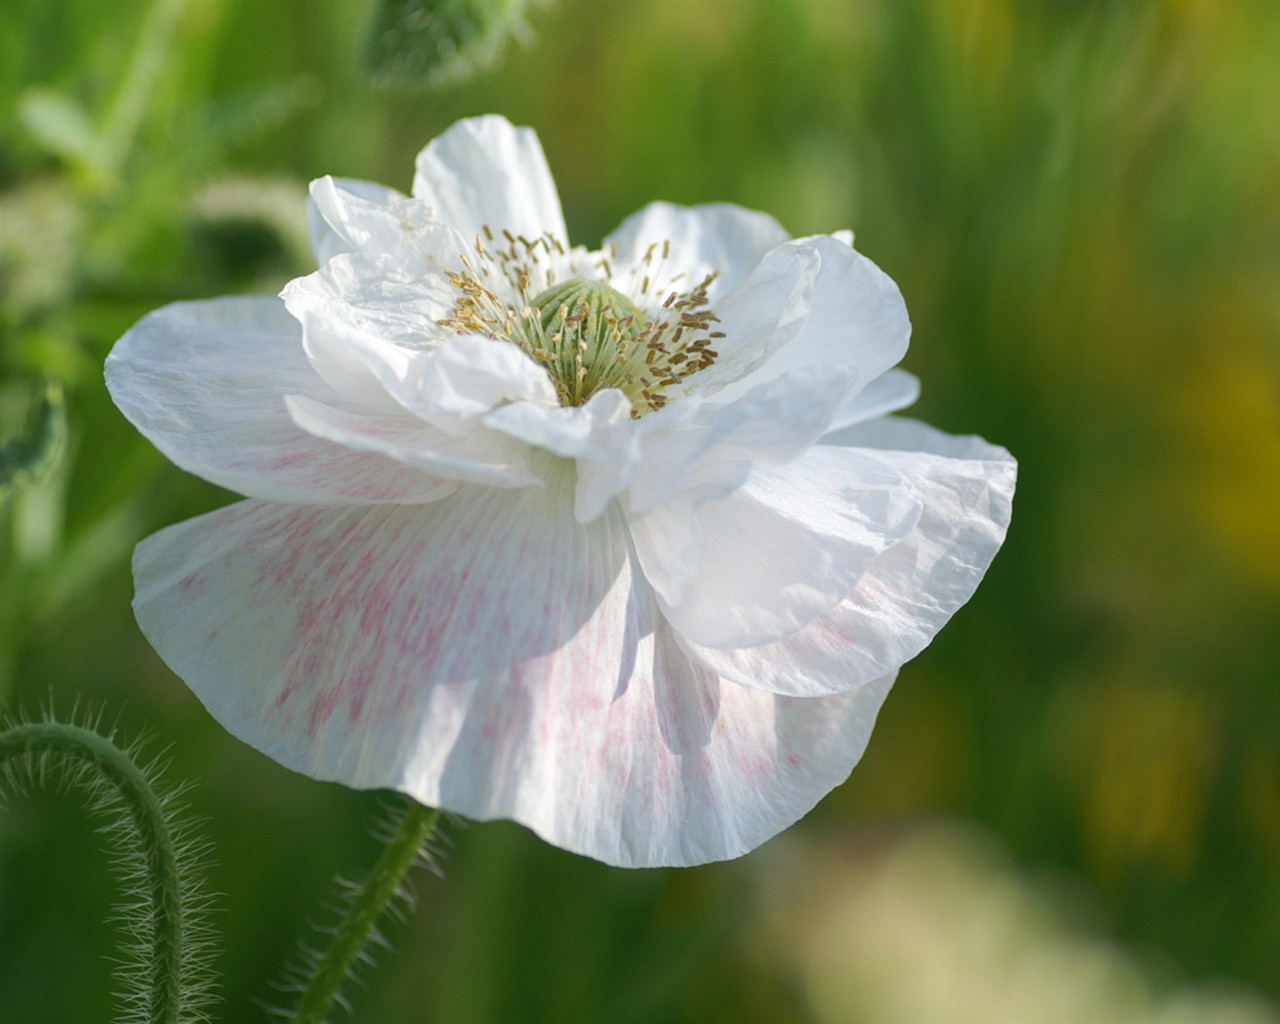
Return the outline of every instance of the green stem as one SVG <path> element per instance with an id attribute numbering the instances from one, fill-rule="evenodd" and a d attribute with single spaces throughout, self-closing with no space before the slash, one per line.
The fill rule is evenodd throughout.
<path id="1" fill-rule="evenodd" d="M 407 799 L 391 837 L 368 877 L 352 897 L 347 912 L 335 931 L 329 946 L 318 959 L 310 972 L 293 1018 L 294 1024 L 322 1024 L 374 932 L 375 925 L 398 894 L 402 894 L 405 876 L 414 865 L 440 818 L 440 812 Z"/>
<path id="2" fill-rule="evenodd" d="M 67 757 L 91 769 L 114 788 L 129 816 L 139 841 L 134 851 L 146 864 L 145 886 L 150 900 L 149 940 L 152 948 L 148 974 L 150 982 L 144 1020 L 174 1024 L 179 1021 L 184 1001 L 184 954 L 185 930 L 182 877 L 177 851 L 163 805 L 141 768 L 109 739 L 89 729 L 61 722 L 42 722 L 17 725 L 0 732 L 0 768 L 12 759 L 36 757 L 30 764 L 40 764 L 51 755 Z"/>

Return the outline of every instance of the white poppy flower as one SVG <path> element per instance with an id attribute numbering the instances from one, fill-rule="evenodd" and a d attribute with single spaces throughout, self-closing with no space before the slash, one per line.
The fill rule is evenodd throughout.
<path id="1" fill-rule="evenodd" d="M 311 227 L 320 270 L 287 286 L 280 299 L 238 298 L 175 304 L 147 316 L 118 342 L 106 364 L 107 385 L 123 413 L 176 464 L 249 499 L 161 531 L 136 549 L 137 621 L 159 653 L 229 731 L 292 769 L 359 788 L 387 787 L 473 819 L 514 818 L 554 844 L 620 866 L 688 865 L 740 856 L 796 821 L 853 769 L 898 667 L 918 653 L 975 588 L 1006 534 L 1016 465 L 1005 450 L 887 415 L 915 400 L 917 380 L 893 368 L 906 350 L 910 325 L 898 287 L 840 234 L 792 240 L 771 217 L 725 204 L 688 208 L 655 202 L 629 219 L 596 251 L 568 247 L 558 196 L 535 133 L 487 116 L 458 123 L 419 154 L 412 199 L 373 184 L 323 178 L 311 185 Z"/>

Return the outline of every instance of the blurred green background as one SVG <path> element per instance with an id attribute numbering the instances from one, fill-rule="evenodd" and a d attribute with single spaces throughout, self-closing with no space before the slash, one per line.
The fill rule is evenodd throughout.
<path id="1" fill-rule="evenodd" d="M 1277 1021 L 1280 1010 L 1280 187 L 1280 4 L 1262 0 L 1096 3 L 577 0 L 489 9 L 528 21 L 496 66 L 470 75 L 410 51 L 389 69 L 401 85 L 433 68 L 432 91 L 387 92 L 366 73 L 373 3 L 293 0 L 6 0 L 0 11 L 0 421 L 9 466 L 29 463 L 0 497 L 0 705 L 11 714 L 87 707 L 166 758 L 217 851 L 207 871 L 223 936 L 219 1021 L 259 1021 L 307 923 L 327 924 L 332 874 L 358 875 L 378 851 L 367 830 L 380 798 L 294 776 L 228 737 L 151 651 L 131 620 L 128 552 L 146 533 L 231 499 L 168 465 L 112 408 L 100 372 L 111 343 L 144 312 L 175 299 L 272 290 L 311 268 L 305 242 L 305 182 L 326 172 L 409 187 L 415 151 L 460 116 L 493 111 L 537 128 L 560 186 L 573 241 L 591 244 L 646 201 L 729 201 L 773 212 L 794 235 L 854 227 L 860 247 L 902 286 L 915 327 L 906 366 L 924 379 L 921 418 L 1005 444 L 1022 462 L 1013 529 L 982 589 L 932 647 L 902 671 L 861 767 L 803 823 L 742 861 L 680 872 L 615 870 L 554 850 L 513 824 L 449 826 L 444 879 L 419 878 L 420 908 L 353 998 L 357 1021 Z M 26 1024 L 110 1020 L 111 881 L 98 840 L 74 793 L 16 798 L 0 817 L 0 1019 Z"/>

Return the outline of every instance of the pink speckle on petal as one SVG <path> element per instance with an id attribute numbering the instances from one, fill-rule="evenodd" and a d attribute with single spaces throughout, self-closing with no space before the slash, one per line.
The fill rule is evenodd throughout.
<path id="1" fill-rule="evenodd" d="M 312 453 L 305 451 L 295 451 L 284 453 L 268 461 L 264 468 L 270 471 L 275 472 L 296 469 L 314 462 L 315 458 Z"/>

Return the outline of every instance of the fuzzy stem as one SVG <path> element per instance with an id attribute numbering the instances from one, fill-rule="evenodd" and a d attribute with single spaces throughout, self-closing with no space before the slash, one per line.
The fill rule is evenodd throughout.
<path id="1" fill-rule="evenodd" d="M 50 721 L 17 725 L 0 732 L 0 766 L 14 757 L 62 755 L 91 767 L 115 787 L 132 820 L 147 867 L 147 886 L 153 911 L 151 934 L 150 992 L 145 1019 L 163 1024 L 177 1024 L 184 1000 L 183 948 L 186 939 L 181 875 L 177 851 L 161 801 L 141 768 L 110 740 L 94 731 L 70 724 Z"/>
<path id="2" fill-rule="evenodd" d="M 376 924 L 402 887 L 405 876 L 414 865 L 440 817 L 440 812 L 406 799 L 406 805 L 385 848 L 365 881 L 353 896 L 346 913 L 333 934 L 332 941 L 311 970 L 293 1017 L 294 1024 L 322 1024 L 370 939 Z"/>

